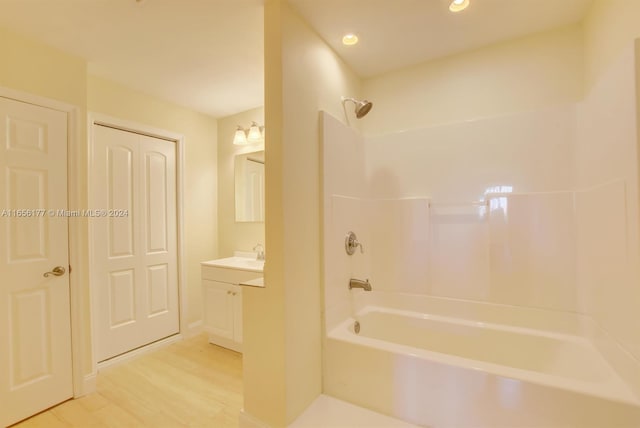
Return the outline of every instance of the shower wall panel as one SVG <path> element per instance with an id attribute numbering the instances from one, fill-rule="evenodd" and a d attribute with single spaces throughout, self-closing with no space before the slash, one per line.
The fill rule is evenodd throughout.
<path id="1" fill-rule="evenodd" d="M 375 198 L 426 197 L 437 203 L 468 203 L 482 199 L 485 194 L 498 191 L 518 193 L 573 190 L 573 143 L 576 132 L 576 109 L 575 104 L 548 109 L 439 125 L 378 136 L 366 137 L 365 151 L 368 195 Z"/>
<path id="2" fill-rule="evenodd" d="M 362 196 L 365 192 L 364 151 L 364 140 L 358 132 L 346 126 L 338 120 L 325 112 L 320 112 L 322 131 L 322 149 L 323 169 L 322 173 L 323 199 L 323 231 L 324 316 L 326 328 L 330 328 L 351 314 L 351 295 L 348 289 L 349 277 L 366 278 L 369 274 L 370 244 L 368 219 L 370 215 Z M 349 231 L 353 231 L 364 245 L 366 253 L 362 254 L 358 251 L 352 257 L 346 254 L 344 246 L 344 238 Z"/>
<path id="3" fill-rule="evenodd" d="M 486 207 L 472 204 L 446 205 L 433 204 L 431 208 L 430 243 L 429 253 L 430 257 L 430 276 L 429 287 L 426 291 L 434 296 L 480 300 L 487 300 L 490 292 L 489 251 L 489 226 Z"/>
<path id="4" fill-rule="evenodd" d="M 367 195 L 372 201 L 372 236 L 373 243 L 371 279 L 385 289 L 438 296 L 516 305 L 575 311 L 578 307 L 575 266 L 575 215 L 573 197 L 573 147 L 576 130 L 575 105 L 475 120 L 367 138 L 365 147 L 367 182 Z M 407 201 L 429 200 L 419 222 L 416 207 L 408 210 Z"/>
<path id="5" fill-rule="evenodd" d="M 489 222 L 490 286 L 488 300 L 497 303 L 562 310 L 576 312 L 578 308 L 576 284 L 575 243 L 576 238 L 575 227 L 574 193 L 569 192 L 510 195 L 504 198 L 503 206 L 489 211 Z"/>

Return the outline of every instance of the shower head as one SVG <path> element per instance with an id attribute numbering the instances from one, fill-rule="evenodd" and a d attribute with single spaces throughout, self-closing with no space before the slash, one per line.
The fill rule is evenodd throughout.
<path id="1" fill-rule="evenodd" d="M 352 101 L 355 105 L 355 113 L 357 118 L 359 119 L 363 117 L 372 109 L 373 103 L 369 101 L 365 100 L 358 100 L 354 98 L 348 97 L 342 97 L 343 106 L 346 101 Z"/>

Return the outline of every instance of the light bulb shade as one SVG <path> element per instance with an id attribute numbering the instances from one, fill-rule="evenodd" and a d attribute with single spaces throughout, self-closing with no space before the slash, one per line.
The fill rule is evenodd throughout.
<path id="1" fill-rule="evenodd" d="M 244 130 L 241 126 L 238 126 L 234 136 L 233 143 L 235 145 L 247 145 L 248 143 L 247 136 Z"/>
<path id="2" fill-rule="evenodd" d="M 252 122 L 247 136 L 247 140 L 249 144 L 254 144 L 262 142 L 262 134 L 260 130 L 260 128 L 256 122 Z"/>

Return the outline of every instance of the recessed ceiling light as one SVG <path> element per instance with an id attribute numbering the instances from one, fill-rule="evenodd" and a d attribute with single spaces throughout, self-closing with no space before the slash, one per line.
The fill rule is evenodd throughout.
<path id="1" fill-rule="evenodd" d="M 453 12 L 459 12 L 465 9 L 469 6 L 469 0 L 453 0 L 449 7 L 450 11 Z"/>
<path id="2" fill-rule="evenodd" d="M 349 46 L 357 44 L 359 39 L 358 39 L 357 35 L 353 34 L 354 33 L 350 33 L 345 35 L 344 35 L 342 39 L 343 44 Z"/>

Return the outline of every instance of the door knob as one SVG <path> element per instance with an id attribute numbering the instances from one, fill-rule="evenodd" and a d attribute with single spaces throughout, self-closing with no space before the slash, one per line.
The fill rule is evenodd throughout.
<path id="1" fill-rule="evenodd" d="M 44 277 L 48 277 L 51 275 L 57 276 L 61 276 L 65 274 L 66 270 L 63 266 L 56 266 L 56 267 L 52 269 L 53 270 L 49 272 L 45 272 L 43 275 Z"/>

